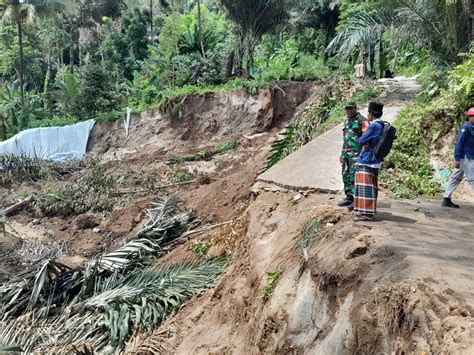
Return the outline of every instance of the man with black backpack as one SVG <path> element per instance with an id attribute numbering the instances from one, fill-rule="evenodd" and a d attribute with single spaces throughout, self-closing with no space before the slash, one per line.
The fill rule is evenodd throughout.
<path id="1" fill-rule="evenodd" d="M 378 175 L 382 160 L 387 155 L 391 148 L 395 137 L 395 129 L 389 124 L 381 120 L 383 112 L 383 105 L 375 102 L 370 102 L 368 119 L 370 123 L 369 127 L 365 133 L 359 138 L 359 143 L 363 148 L 359 158 L 355 178 L 355 192 L 354 205 L 355 221 L 371 221 L 375 220 L 378 192 Z"/>

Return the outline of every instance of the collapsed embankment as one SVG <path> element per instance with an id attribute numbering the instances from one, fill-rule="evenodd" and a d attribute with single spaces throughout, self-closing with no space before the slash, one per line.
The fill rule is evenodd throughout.
<path id="1" fill-rule="evenodd" d="M 153 332 L 134 336 L 125 352 L 134 353 L 140 342 L 157 340 L 171 352 L 182 354 L 207 353 L 305 353 L 338 354 L 405 353 L 417 352 L 469 354 L 474 352 L 472 299 L 467 291 L 463 293 L 459 284 L 471 284 L 469 255 L 460 254 L 469 239 L 469 220 L 462 222 L 453 215 L 431 218 L 429 212 L 419 212 L 419 207 L 400 206 L 405 217 L 392 218 L 391 223 L 367 227 L 354 224 L 345 210 L 334 208 L 333 196 L 322 194 L 300 194 L 271 186 L 252 189 L 256 177 L 263 167 L 276 131 L 290 118 L 316 84 L 280 83 L 278 87 L 266 89 L 257 97 L 241 92 L 191 95 L 180 104 L 181 118 L 156 111 L 133 116 L 128 138 L 125 137 L 123 122 L 98 123 L 94 129 L 89 146 L 90 152 L 113 161 L 107 163 L 107 173 L 121 183 L 120 189 L 139 191 L 121 195 L 112 212 L 58 217 L 41 216 L 34 208 L 27 209 L 12 219 L 19 231 L 35 230 L 37 239 L 47 234 L 48 240 L 64 243 L 69 258 L 77 258 L 76 265 L 104 251 L 114 250 L 124 239 L 140 230 L 145 218 L 143 210 L 158 198 L 179 193 L 205 224 L 216 223 L 219 227 L 186 237 L 157 262 L 161 264 L 218 255 L 229 255 L 232 262 L 214 288 L 188 303 L 168 322 Z M 150 180 L 157 179 L 171 169 L 165 164 L 168 154 L 196 153 L 213 142 L 231 137 L 237 139 L 237 149 L 221 154 L 211 161 L 183 162 L 178 167 L 205 172 L 204 178 L 183 186 L 157 189 L 149 187 Z M 30 191 L 40 192 L 47 184 L 43 182 L 21 184 L 13 196 Z M 17 239 L 10 238 L 1 254 L 15 257 L 13 251 L 19 247 Z M 319 220 L 312 232 L 302 232 L 303 227 L 310 219 Z M 450 229 L 458 239 L 447 236 Z M 460 282 L 446 283 L 456 277 Z M 410 250 L 410 243 L 416 245 L 416 250 Z M 445 270 L 443 277 L 435 277 Z"/>
<path id="2" fill-rule="evenodd" d="M 258 95 L 251 95 L 243 89 L 211 93 L 188 95 L 162 109 L 146 111 L 139 114 L 132 114 L 128 137 L 125 136 L 124 122 L 120 120 L 112 122 L 97 122 L 92 131 L 88 146 L 88 153 L 104 155 L 108 152 L 119 158 L 128 153 L 136 153 L 141 150 L 156 152 L 170 151 L 174 152 L 185 149 L 196 149 L 213 141 L 229 137 L 242 136 L 268 132 L 275 128 L 280 128 L 291 119 L 298 106 L 308 98 L 312 90 L 318 87 L 318 83 L 306 83 L 282 81 L 260 90 Z"/>
<path id="3" fill-rule="evenodd" d="M 172 321 L 157 332 L 166 332 L 171 338 L 165 339 L 178 354 L 217 353 L 254 354 L 259 353 L 375 354 L 382 353 L 435 353 L 470 354 L 474 351 L 473 332 L 474 323 L 473 310 L 459 293 L 422 271 L 413 273 L 413 263 L 402 248 L 397 248 L 392 235 L 382 229 L 354 225 L 349 214 L 342 209 L 333 207 L 328 195 L 315 194 L 295 200 L 294 193 L 276 189 L 272 192 L 260 190 L 243 215 L 246 230 L 237 243 L 232 264 L 215 289 L 186 305 Z M 319 226 L 315 231 L 306 262 L 296 246 L 300 242 L 303 225 L 312 218 L 319 220 Z M 276 272 L 279 276 L 275 284 L 268 288 Z"/>

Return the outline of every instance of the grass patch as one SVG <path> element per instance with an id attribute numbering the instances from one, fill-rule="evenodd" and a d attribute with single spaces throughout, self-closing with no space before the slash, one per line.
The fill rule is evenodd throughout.
<path id="1" fill-rule="evenodd" d="M 312 218 L 306 222 L 303 226 L 299 239 L 296 246 L 300 254 L 301 254 L 302 260 L 299 271 L 300 277 L 305 269 L 306 269 L 309 257 L 308 258 L 308 253 L 307 249 L 317 240 L 321 238 L 319 231 L 320 227 L 320 222 L 316 218 Z"/>
<path id="2" fill-rule="evenodd" d="M 260 292 L 259 294 L 259 298 L 263 300 L 265 304 L 269 299 L 281 276 L 281 271 L 276 271 L 274 272 L 267 272 L 267 281 L 268 285 L 263 288 Z"/>
<path id="3" fill-rule="evenodd" d="M 205 240 L 195 243 L 193 243 L 191 247 L 192 251 L 196 253 L 196 254 L 200 256 L 204 256 L 208 254 L 209 251 L 212 246 L 212 242 L 207 240 Z"/>
<path id="4" fill-rule="evenodd" d="M 190 172 L 187 168 L 183 167 L 178 167 L 174 169 L 172 169 L 169 173 L 167 177 L 167 180 L 169 184 L 175 184 L 177 185 L 186 183 L 192 181 L 196 178 L 196 174 L 192 172 Z"/>

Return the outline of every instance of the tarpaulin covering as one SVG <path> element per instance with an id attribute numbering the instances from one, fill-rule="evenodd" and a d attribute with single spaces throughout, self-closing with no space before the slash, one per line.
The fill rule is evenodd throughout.
<path id="1" fill-rule="evenodd" d="M 3 142 L 0 142 L 0 154 L 7 154 L 26 155 L 32 157 L 38 157 L 50 160 L 81 159 L 84 157 L 90 132 L 95 124 L 95 120 L 89 120 L 72 125 L 60 127 L 49 127 L 29 129 L 21 132 L 13 137 Z"/>

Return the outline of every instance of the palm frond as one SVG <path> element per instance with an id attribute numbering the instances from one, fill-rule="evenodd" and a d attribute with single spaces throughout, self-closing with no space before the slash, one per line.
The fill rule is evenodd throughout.
<path id="1" fill-rule="evenodd" d="M 36 7 L 33 5 L 28 3 L 24 3 L 20 5 L 19 12 L 18 10 L 19 14 L 24 20 L 27 24 L 33 24 L 35 21 L 37 16 Z"/>
<path id="2" fill-rule="evenodd" d="M 156 330 L 151 333 L 143 330 L 134 333 L 126 344 L 123 353 L 128 354 L 143 354 L 147 353 L 158 354 L 169 354 L 173 352 L 172 346 L 167 342 L 173 329 L 173 325 L 169 322 L 165 322 Z"/>
<path id="3" fill-rule="evenodd" d="M 137 271 L 116 280 L 116 284 L 109 289 L 88 299 L 80 305 L 76 304 L 71 314 L 66 313 L 53 324 L 55 337 L 59 346 L 80 348 L 90 343 L 96 351 L 108 352 L 122 348 L 127 340 L 134 330 L 144 329 L 149 331 L 162 322 L 168 316 L 180 308 L 185 301 L 212 285 L 215 279 L 227 265 L 228 260 L 224 258 L 209 258 L 211 259 L 172 264 L 160 269 L 154 268 L 142 271 Z"/>
<path id="4" fill-rule="evenodd" d="M 151 267 L 143 270 L 163 249 L 168 247 L 181 236 L 190 218 L 189 213 L 183 213 L 180 200 L 177 196 L 156 202 L 146 213 L 148 220 L 143 229 L 131 240 L 115 251 L 103 255 L 76 269 L 71 269 L 53 260 L 45 260 L 32 265 L 29 269 L 0 286 L 0 309 L 4 319 L 0 326 L 0 343 L 9 346 L 20 345 L 25 352 L 71 352 L 80 349 L 90 349 L 107 353 L 119 352 L 133 332 L 150 331 L 182 306 L 184 302 L 212 285 L 217 277 L 228 264 L 228 259 L 216 258 L 178 263 L 159 268 Z M 160 345 L 150 345 L 158 350 Z"/>
<path id="5" fill-rule="evenodd" d="M 345 57 L 361 47 L 374 46 L 377 41 L 381 38 L 381 35 L 385 29 L 393 20 L 393 15 L 391 11 L 382 9 L 375 11 L 357 13 L 350 19 L 347 26 L 341 30 L 329 44 L 326 50 L 326 54 L 333 54 L 338 53 L 341 57 Z"/>

